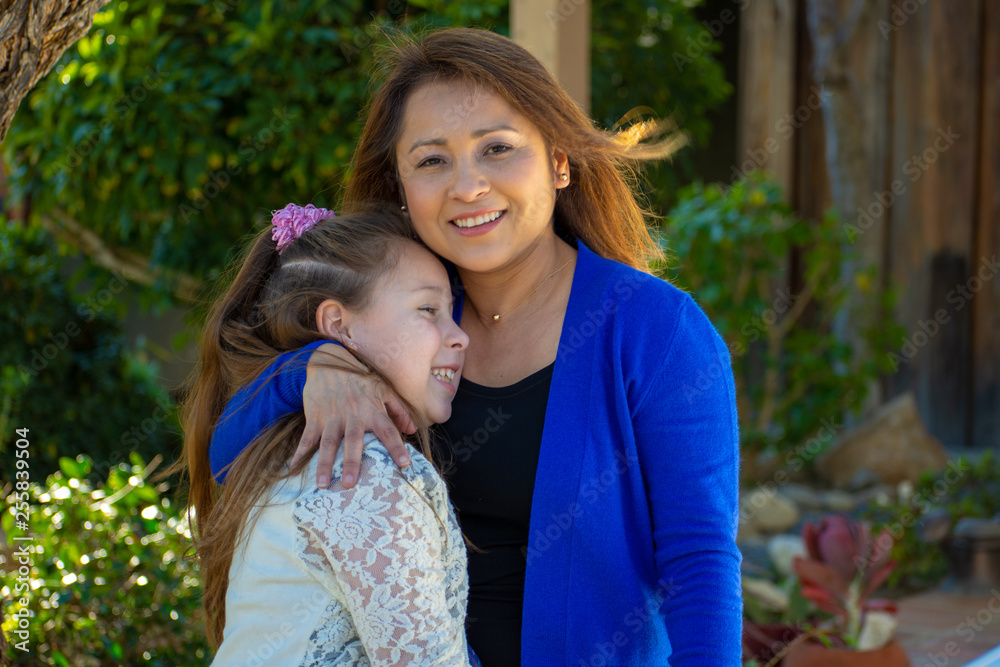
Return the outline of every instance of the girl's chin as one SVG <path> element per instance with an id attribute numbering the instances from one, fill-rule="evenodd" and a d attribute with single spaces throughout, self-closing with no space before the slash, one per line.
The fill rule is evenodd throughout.
<path id="1" fill-rule="evenodd" d="M 433 411 L 433 414 L 429 414 L 427 418 L 420 421 L 424 422 L 424 427 L 428 427 L 433 425 L 447 422 L 451 415 L 451 409 L 446 410 Z"/>

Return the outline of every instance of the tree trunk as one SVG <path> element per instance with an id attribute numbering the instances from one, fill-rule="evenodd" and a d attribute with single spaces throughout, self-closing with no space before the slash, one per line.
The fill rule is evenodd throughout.
<path id="1" fill-rule="evenodd" d="M 50 71 L 65 50 L 87 33 L 91 26 L 93 17 L 110 0 L 0 0 L 0 143 L 4 140 L 14 114 L 20 103 L 37 81 Z"/>
<path id="2" fill-rule="evenodd" d="M 887 188 L 885 170 L 888 84 L 889 44 L 878 29 L 878 21 L 889 15 L 888 0 L 806 0 L 806 20 L 814 52 L 812 74 L 820 89 L 827 137 L 826 160 L 833 203 L 843 218 L 846 242 L 857 248 L 861 266 L 845 266 L 845 280 L 853 280 L 856 270 L 865 266 L 882 267 L 887 227 L 885 220 L 877 216 L 869 226 L 859 220 L 859 212 L 868 209 L 876 195 Z M 847 315 L 839 317 L 835 326 L 841 336 L 851 342 L 857 354 L 864 354 L 866 350 L 853 318 Z M 881 386 L 874 380 L 868 388 L 865 412 L 870 411 L 881 403 Z M 847 310 L 856 308 L 856 297 L 852 287 Z M 875 282 L 880 288 L 884 277 L 879 274 Z"/>

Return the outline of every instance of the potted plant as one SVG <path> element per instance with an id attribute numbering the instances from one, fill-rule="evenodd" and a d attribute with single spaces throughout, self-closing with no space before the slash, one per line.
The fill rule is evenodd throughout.
<path id="1" fill-rule="evenodd" d="M 890 556 L 893 540 L 888 530 L 883 530 L 874 540 L 868 523 L 839 515 L 823 517 L 819 524 L 805 523 L 802 535 L 806 554 L 795 558 L 793 564 L 798 586 L 798 594 L 808 603 L 806 616 L 798 622 L 763 624 L 747 620 L 744 632 L 744 659 L 765 667 L 774 667 L 780 663 L 785 667 L 830 667 L 838 665 L 890 667 L 907 667 L 910 663 L 904 650 L 894 638 L 896 609 L 892 602 L 870 598 L 885 582 L 895 565 Z"/>

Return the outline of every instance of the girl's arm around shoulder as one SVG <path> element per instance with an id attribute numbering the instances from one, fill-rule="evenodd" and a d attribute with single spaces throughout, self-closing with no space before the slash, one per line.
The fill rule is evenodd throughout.
<path id="1" fill-rule="evenodd" d="M 328 581 L 334 595 L 345 604 L 372 665 L 469 665 L 464 628 L 466 600 L 464 542 L 446 529 L 454 520 L 447 506 L 444 483 L 427 459 L 410 447 L 411 466 L 400 471 L 381 442 L 369 435 L 361 464 L 361 473 L 356 485 L 348 489 L 341 483 L 342 456 L 338 456 L 330 489 L 311 490 L 298 501 L 294 516 L 307 541 L 304 560 L 318 572 L 320 581 Z M 453 586 L 458 576 L 461 585 Z M 454 549 L 462 550 L 457 558 Z"/>
<path id="2" fill-rule="evenodd" d="M 306 382 L 307 364 L 311 353 L 321 346 L 332 341 L 316 341 L 298 350 L 282 354 L 254 381 L 238 390 L 227 404 L 213 433 L 210 449 L 212 472 L 221 484 L 225 481 L 225 468 L 235 461 L 245 447 L 255 440 L 259 434 L 283 417 L 302 409 L 302 392 Z"/>

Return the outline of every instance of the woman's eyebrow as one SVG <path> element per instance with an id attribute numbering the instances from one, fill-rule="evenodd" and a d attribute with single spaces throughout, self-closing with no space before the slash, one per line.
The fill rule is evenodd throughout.
<path id="1" fill-rule="evenodd" d="M 471 136 L 474 138 L 479 138 L 488 134 L 499 131 L 504 131 L 519 132 L 515 129 L 507 125 L 500 125 L 492 127 L 478 130 L 473 132 Z"/>
<path id="2" fill-rule="evenodd" d="M 425 146 L 431 145 L 436 146 L 442 146 L 447 144 L 446 140 L 442 138 L 437 138 L 435 139 L 420 140 L 416 141 L 408 152 L 411 153 L 418 148 Z"/>
<path id="3" fill-rule="evenodd" d="M 519 133 L 519 131 L 508 125 L 499 125 L 493 127 L 480 129 L 471 133 L 472 138 L 478 138 L 494 132 L 503 131 L 509 131 Z M 443 146 L 447 144 L 447 140 L 443 138 L 436 138 L 432 139 L 418 140 L 410 147 L 409 154 L 418 148 L 425 146 Z"/>

